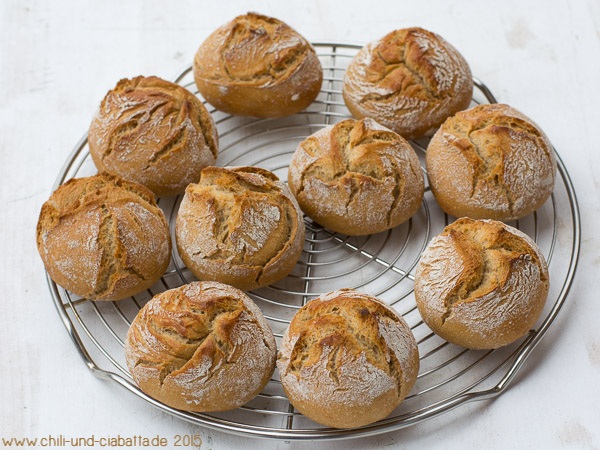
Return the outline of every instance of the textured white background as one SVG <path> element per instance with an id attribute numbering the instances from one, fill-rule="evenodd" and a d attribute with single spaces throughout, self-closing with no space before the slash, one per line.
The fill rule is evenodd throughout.
<path id="1" fill-rule="evenodd" d="M 297 1 L 159 1 L 3 0 L 0 4 L 0 143 L 1 223 L 0 278 L 0 436 L 108 436 L 202 434 L 202 449 L 255 448 L 426 448 L 431 449 L 600 448 L 600 428 L 597 416 L 600 403 L 600 304 L 598 300 L 600 255 L 596 230 L 600 220 L 600 160 L 597 135 L 600 124 L 598 84 L 600 77 L 600 2 L 558 0 L 482 2 L 464 0 L 444 1 L 309 0 Z M 53 307 L 35 245 L 34 232 L 39 208 L 49 195 L 57 173 L 86 128 L 100 100 L 119 78 L 153 74 L 169 79 L 190 62 L 199 44 L 216 27 L 249 9 L 283 19 L 311 40 L 370 42 L 395 28 L 418 25 L 441 34 L 464 54 L 476 76 L 484 80 L 501 102 L 508 103 L 535 119 L 549 135 L 573 178 L 581 208 L 583 228 L 582 258 L 568 303 L 509 391 L 494 401 L 467 405 L 443 416 L 411 428 L 366 439 L 315 444 L 249 440 L 192 426 L 150 407 L 115 384 L 96 379 L 81 362 Z"/>

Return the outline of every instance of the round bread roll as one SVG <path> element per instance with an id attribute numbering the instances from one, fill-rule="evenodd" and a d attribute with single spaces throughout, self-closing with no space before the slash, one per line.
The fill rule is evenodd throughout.
<path id="1" fill-rule="evenodd" d="M 524 336 L 537 321 L 545 305 L 549 287 L 549 277 L 547 264 L 537 245 L 522 232 L 499 221 L 463 218 L 447 226 L 444 231 L 433 239 L 423 253 L 416 269 L 414 290 L 417 306 L 424 321 L 437 335 L 450 342 L 472 349 L 492 349 L 507 345 Z"/>
<path id="2" fill-rule="evenodd" d="M 178 211 L 176 222 L 176 240 L 179 253 L 184 263 L 198 279 L 218 281 L 232 285 L 243 290 L 251 290 L 274 283 L 288 275 L 298 261 L 303 248 L 305 230 L 302 213 L 296 201 L 285 184 L 279 181 L 275 175 L 267 170 L 254 167 L 241 167 L 233 168 L 209 167 L 203 170 L 199 182 L 188 186 Z"/>
<path id="3" fill-rule="evenodd" d="M 469 66 L 460 53 L 439 35 L 420 28 L 409 28 L 393 31 L 377 41 L 367 44 L 355 55 L 345 73 L 343 85 L 343 97 L 346 105 L 355 118 L 370 117 L 408 139 L 413 139 L 432 135 L 445 119 L 459 111 L 469 107 L 473 90 L 473 81 Z"/>
<path id="4" fill-rule="evenodd" d="M 230 410 L 245 404 L 259 394 L 269 380 L 274 370 L 276 355 L 276 343 L 272 332 L 260 310 L 249 297 L 239 290 L 227 285 L 215 282 L 194 282 L 183 286 L 163 292 L 153 297 L 139 312 L 129 328 L 125 344 L 126 361 L 134 380 L 143 392 L 171 407 L 183 410 L 201 412 Z"/>
<path id="5" fill-rule="evenodd" d="M 143 186 L 108 174 L 100 174 L 91 177 L 72 179 L 60 186 L 42 206 L 37 226 L 37 246 L 46 269 L 53 281 L 76 295 L 93 300 L 119 300 L 136 294 L 150 287 L 163 275 L 170 261 L 171 241 L 167 222 L 161 209 L 157 206 L 152 192 Z"/>
<path id="6" fill-rule="evenodd" d="M 355 120 L 349 119 L 320 130 L 300 143 L 293 156 L 289 166 L 288 183 L 302 210 L 315 221 L 331 230 L 349 235 L 366 235 L 390 229 L 408 220 L 420 207 L 424 189 L 423 175 L 417 155 L 408 142 L 396 133 L 380 125 L 371 119 Z"/>
<path id="7" fill-rule="evenodd" d="M 157 197 L 182 193 L 189 182 L 197 182 L 201 169 L 216 162 L 218 142 L 217 132 L 212 118 L 200 100 L 182 86 L 154 77 L 139 77 L 124 79 L 106 94 L 90 126 L 88 141 L 91 156 L 99 171 L 114 174 L 144 185 L 153 191 Z"/>
<path id="8" fill-rule="evenodd" d="M 498 104 L 486 104 L 460 112 L 446 121 L 430 141 L 426 154 L 426 166 L 431 189 L 442 210 L 456 217 L 485 218 L 504 221 L 515 220 L 531 213 L 537 209 L 546 201 L 553 191 L 557 167 L 553 147 L 541 129 L 523 114 L 508 105 Z"/>
<path id="9" fill-rule="evenodd" d="M 341 289 L 324 295 L 309 302 L 296 313 L 283 337 L 277 362 L 282 385 L 289 400 L 298 411 L 318 423 L 337 428 L 348 428 L 364 426 L 386 417 L 402 402 L 414 385 L 419 369 L 418 347 L 410 328 L 399 314 L 377 298 L 349 289 Z"/>
<path id="10" fill-rule="evenodd" d="M 323 76 L 320 62 L 314 49 L 306 39 L 286 24 L 276 19 L 253 13 L 249 13 L 238 17 L 214 31 L 202 44 L 196 53 L 193 66 L 194 78 L 199 91 L 206 100 L 216 108 L 229 114 L 259 117 L 279 117 L 294 114 L 304 109 L 313 102 L 320 90 Z"/>

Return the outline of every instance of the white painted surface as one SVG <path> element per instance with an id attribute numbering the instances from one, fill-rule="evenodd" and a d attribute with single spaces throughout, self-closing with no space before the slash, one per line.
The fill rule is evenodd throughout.
<path id="1" fill-rule="evenodd" d="M 494 401 L 467 405 L 441 417 L 407 429 L 371 438 L 318 444 L 318 448 L 381 448 L 476 449 L 543 448 L 600 449 L 600 430 L 597 417 L 600 400 L 600 276 L 600 240 L 595 232 L 600 221 L 600 155 L 596 135 L 600 122 L 598 84 L 600 77 L 600 3 L 596 0 L 474 2 L 469 0 L 415 2 L 338 0 L 270 1 L 170 1 L 32 1 L 5 0 L 0 3 L 0 172 L 2 202 L 0 280 L 4 295 L 0 302 L 0 437 L 159 435 L 172 439 L 177 434 L 202 434 L 202 449 L 257 448 L 266 449 L 317 448 L 316 444 L 250 440 L 195 427 L 156 410 L 113 383 L 94 378 L 78 356 L 52 304 L 35 244 L 35 225 L 40 206 L 49 195 L 57 173 L 86 128 L 99 101 L 119 78 L 151 73 L 169 79 L 190 62 L 199 44 L 216 26 L 249 9 L 283 19 L 311 40 L 369 42 L 398 27 L 419 26 L 438 32 L 457 47 L 468 60 L 475 75 L 485 81 L 500 101 L 508 103 L 535 119 L 549 135 L 573 179 L 581 207 L 583 230 L 582 256 L 570 300 L 509 391 Z"/>

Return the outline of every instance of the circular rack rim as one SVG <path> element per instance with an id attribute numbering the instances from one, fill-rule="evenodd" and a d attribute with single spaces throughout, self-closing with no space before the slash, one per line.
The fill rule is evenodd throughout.
<path id="1" fill-rule="evenodd" d="M 241 436 L 291 440 L 344 439 L 374 435 L 397 430 L 437 416 L 469 402 L 493 398 L 503 393 L 514 379 L 516 374 L 552 324 L 562 307 L 569 293 L 575 274 L 579 258 L 581 235 L 580 214 L 576 195 L 569 175 L 559 155 L 555 151 L 557 159 L 558 173 L 563 183 L 571 208 L 572 231 L 571 256 L 562 286 L 548 314 L 536 330 L 532 330 L 509 356 L 498 365 L 490 374 L 504 367 L 505 371 L 499 381 L 492 387 L 480 390 L 466 389 L 444 399 L 408 413 L 387 418 L 366 426 L 354 429 L 314 428 L 292 428 L 290 421 L 285 428 L 241 423 L 203 413 L 192 413 L 172 408 L 157 401 L 140 390 L 130 377 L 100 367 L 91 355 L 78 330 L 83 326 L 83 332 L 113 364 L 118 365 L 94 338 L 78 316 L 72 317 L 68 310 L 74 311 L 78 301 L 72 301 L 67 292 L 52 281 L 46 273 L 49 289 L 58 313 L 81 358 L 94 375 L 104 380 L 112 380 L 130 392 L 142 398 L 155 407 L 183 420 L 209 428 Z M 85 148 L 87 144 L 87 133 L 85 133 L 73 150 L 64 164 L 56 180 L 53 190 L 65 182 L 67 175 L 72 169 L 78 158 L 85 154 Z M 357 51 L 362 45 L 341 43 L 317 42 L 312 44 L 317 49 L 326 48 L 331 49 L 330 55 L 334 60 L 334 68 L 324 68 L 324 72 L 342 69 L 335 67 L 336 57 L 352 57 L 338 54 L 339 49 Z M 479 80 L 474 78 L 475 85 L 488 102 L 495 104 L 496 100 L 490 90 Z M 192 67 L 187 67 L 173 80 L 179 84 L 190 72 Z M 76 173 L 82 167 L 83 159 L 76 169 Z M 324 85 L 328 78 L 324 76 Z"/>

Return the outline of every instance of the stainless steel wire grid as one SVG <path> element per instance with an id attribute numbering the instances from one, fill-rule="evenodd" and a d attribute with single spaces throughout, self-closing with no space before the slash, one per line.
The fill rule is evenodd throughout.
<path id="1" fill-rule="evenodd" d="M 525 337 L 509 346 L 491 351 L 473 351 L 449 344 L 432 333 L 419 316 L 413 296 L 414 269 L 429 240 L 453 220 L 439 209 L 428 187 L 420 211 L 407 222 L 392 230 L 364 237 L 350 237 L 331 232 L 306 218 L 307 235 L 303 254 L 293 272 L 285 279 L 271 286 L 249 293 L 267 317 L 278 342 L 294 313 L 305 303 L 319 294 L 343 287 L 351 287 L 381 298 L 400 312 L 411 327 L 419 346 L 421 369 L 413 392 L 388 418 L 362 428 L 343 430 L 322 427 L 297 413 L 285 397 L 277 372 L 260 395 L 243 407 L 224 413 L 192 413 L 173 409 L 145 395 L 133 382 L 124 361 L 124 338 L 130 324 L 141 307 L 156 293 L 195 280 L 179 258 L 175 245 L 169 268 L 157 284 L 143 293 L 119 302 L 93 302 L 76 296 L 58 286 L 48 276 L 48 284 L 59 315 L 82 358 L 94 375 L 117 383 L 161 410 L 194 424 L 240 435 L 287 440 L 336 439 L 373 435 L 403 428 L 447 412 L 468 402 L 496 397 L 505 391 L 527 358 L 548 330 L 566 301 L 576 270 L 580 246 L 580 219 L 576 195 L 562 160 L 558 156 L 558 178 L 553 196 L 535 213 L 511 224 L 531 236 L 538 244 L 549 262 L 551 287 L 547 305 L 538 323 Z M 220 143 L 218 165 L 256 165 L 272 171 L 285 181 L 289 161 L 299 142 L 321 128 L 350 117 L 341 95 L 344 70 L 361 46 L 330 43 L 314 43 L 324 69 L 324 81 L 318 99 L 305 111 L 290 117 L 275 119 L 242 118 L 224 114 L 207 105 L 218 127 Z M 88 152 L 86 133 L 69 156 L 56 181 L 55 188 L 70 178 L 93 175 L 96 171 Z M 171 225 L 172 235 L 180 197 L 159 199 L 159 203 Z M 497 101 L 483 83 L 475 79 L 474 103 L 491 103 Z M 176 78 L 177 82 L 197 94 L 189 66 Z M 411 142 L 423 162 L 428 138 Z"/>

